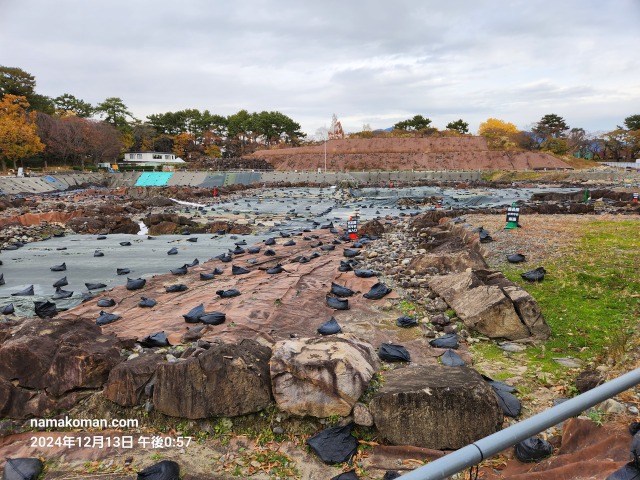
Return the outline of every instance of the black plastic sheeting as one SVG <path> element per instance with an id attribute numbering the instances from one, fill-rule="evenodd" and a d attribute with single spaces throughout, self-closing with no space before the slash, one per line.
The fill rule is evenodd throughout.
<path id="1" fill-rule="evenodd" d="M 326 304 L 330 307 L 337 310 L 348 310 L 349 308 L 348 300 L 342 299 L 335 297 L 327 295 L 326 298 Z"/>
<path id="2" fill-rule="evenodd" d="M 350 424 L 345 426 L 326 428 L 306 441 L 309 446 L 324 463 L 329 464 L 336 464 L 349 461 L 357 451 L 358 443 L 355 437 L 351 435 L 353 426 Z"/>
<path id="3" fill-rule="evenodd" d="M 417 320 L 413 317 L 404 315 L 405 316 L 398 317 L 396 320 L 396 325 L 400 327 L 407 328 L 413 327 L 418 325 L 418 324 Z"/>
<path id="4" fill-rule="evenodd" d="M 389 362 L 399 362 L 403 361 L 410 362 L 410 354 L 407 349 L 403 346 L 394 344 L 387 343 L 383 343 L 380 347 L 378 351 L 378 355 L 381 360 Z"/>
<path id="5" fill-rule="evenodd" d="M 553 446 L 547 441 L 536 436 L 532 436 L 520 442 L 514 446 L 515 457 L 522 462 L 528 463 L 529 462 L 537 462 L 549 456 L 553 453 Z"/>
<path id="6" fill-rule="evenodd" d="M 151 308 L 157 304 L 156 300 L 151 298 L 141 297 L 141 299 L 138 304 L 139 307 L 144 308 Z"/>
<path id="7" fill-rule="evenodd" d="M 354 295 L 355 293 L 354 291 L 344 286 L 339 285 L 334 282 L 331 283 L 331 288 L 330 293 L 338 297 L 348 297 Z"/>
<path id="8" fill-rule="evenodd" d="M 377 300 L 382 298 L 388 294 L 393 290 L 383 284 L 379 282 L 371 287 L 370 291 L 364 294 L 363 297 L 372 300 Z"/>
<path id="9" fill-rule="evenodd" d="M 32 285 L 18 292 L 12 293 L 11 296 L 33 296 L 34 294 L 34 286 Z"/>
<path id="10" fill-rule="evenodd" d="M 337 334 L 342 332 L 342 330 L 336 319 L 332 316 L 331 319 L 321 325 L 317 330 L 319 334 L 324 335 L 330 335 Z"/>
<path id="11" fill-rule="evenodd" d="M 160 331 L 149 335 L 143 338 L 139 343 L 144 347 L 150 348 L 155 347 L 161 347 L 170 346 L 168 338 L 164 331 Z"/>
<path id="12" fill-rule="evenodd" d="M 137 480 L 180 480 L 180 467 L 175 461 L 164 460 L 163 461 L 148 467 L 137 473 Z"/>
<path id="13" fill-rule="evenodd" d="M 456 353 L 453 350 L 449 349 L 440 357 L 442 364 L 446 366 L 453 367 L 464 366 L 465 364 L 464 360 Z"/>
<path id="14" fill-rule="evenodd" d="M 4 469 L 2 480 L 36 480 L 43 471 L 44 465 L 41 460 L 34 458 L 16 458 L 14 459 L 7 459 Z"/>
<path id="15" fill-rule="evenodd" d="M 51 318 L 57 315 L 58 311 L 55 303 L 48 301 L 34 301 L 34 307 L 35 313 L 38 317 L 43 318 Z"/>
<path id="16" fill-rule="evenodd" d="M 521 274 L 522 278 L 530 282 L 539 282 L 543 280 L 546 273 L 546 271 L 542 266 L 537 268 Z"/>
<path id="17" fill-rule="evenodd" d="M 459 340 L 457 334 L 453 333 L 449 333 L 442 336 L 429 341 L 429 344 L 433 347 L 437 348 L 458 349 L 459 345 Z"/>

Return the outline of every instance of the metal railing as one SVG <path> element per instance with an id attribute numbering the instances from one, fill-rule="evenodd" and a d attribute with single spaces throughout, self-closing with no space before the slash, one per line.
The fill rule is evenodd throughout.
<path id="1" fill-rule="evenodd" d="M 440 480 L 464 470 L 492 457 L 500 452 L 569 418 L 575 416 L 605 400 L 614 396 L 640 383 L 640 369 L 636 369 L 525 420 L 475 442 L 399 477 L 405 480 Z"/>

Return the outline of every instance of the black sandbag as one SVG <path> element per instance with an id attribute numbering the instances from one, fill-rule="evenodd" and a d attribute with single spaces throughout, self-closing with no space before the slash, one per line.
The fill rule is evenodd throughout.
<path id="1" fill-rule="evenodd" d="M 186 285 L 182 284 L 172 284 L 174 285 L 167 286 L 165 289 L 166 293 L 170 293 L 181 292 L 185 291 L 189 288 Z"/>
<path id="2" fill-rule="evenodd" d="M 522 462 L 526 463 L 531 462 L 538 462 L 546 457 L 550 456 L 553 452 L 553 446 L 547 441 L 536 436 L 532 436 L 518 443 L 514 447 L 515 457 Z"/>
<path id="3" fill-rule="evenodd" d="M 331 296 L 327 295 L 326 298 L 326 302 L 328 306 L 337 310 L 348 310 L 349 308 L 348 300 L 346 300 Z"/>
<path id="4" fill-rule="evenodd" d="M 96 305 L 99 307 L 106 308 L 111 307 L 116 305 L 116 303 L 114 299 L 108 298 L 99 299 Z"/>
<path id="5" fill-rule="evenodd" d="M 357 277 L 364 278 L 370 278 L 378 275 L 377 274 L 377 273 L 372 270 L 364 269 L 357 269 L 353 272 Z"/>
<path id="6" fill-rule="evenodd" d="M 232 256 L 229 254 L 223 253 L 213 258 L 215 258 L 220 260 L 223 262 L 229 262 L 232 260 Z"/>
<path id="7" fill-rule="evenodd" d="M 179 466 L 175 461 L 164 460 L 146 468 L 137 474 L 137 480 L 180 480 L 180 470 Z"/>
<path id="8" fill-rule="evenodd" d="M 84 292 L 82 293 L 81 294 L 81 299 L 82 303 L 84 303 L 94 298 L 96 296 L 92 293 L 90 292 Z"/>
<path id="9" fill-rule="evenodd" d="M 331 223 L 322 225 L 321 224 L 320 229 L 329 229 L 334 228 L 334 226 L 332 222 Z"/>
<path id="10" fill-rule="evenodd" d="M 361 478 L 357 476 L 355 470 L 351 470 L 337 475 L 331 478 L 330 480 L 358 480 Z"/>
<path id="11" fill-rule="evenodd" d="M 215 269 L 211 272 L 215 275 L 219 275 L 225 272 L 224 271 L 224 270 L 220 268 L 213 268 Z"/>
<path id="12" fill-rule="evenodd" d="M 186 264 L 184 265 L 188 268 L 194 267 L 198 265 L 199 265 L 199 261 L 196 257 L 190 264 Z"/>
<path id="13" fill-rule="evenodd" d="M 450 349 L 448 349 L 440 358 L 443 365 L 451 367 L 464 366 L 465 364 L 464 360 L 460 357 L 457 353 Z"/>
<path id="14" fill-rule="evenodd" d="M 38 317 L 43 318 L 51 318 L 57 315 L 58 311 L 55 303 L 48 301 L 34 301 L 34 307 L 35 313 Z"/>
<path id="15" fill-rule="evenodd" d="M 442 336 L 429 341 L 429 344 L 433 347 L 438 348 L 457 349 L 459 346 L 459 339 L 456 333 L 450 333 Z"/>
<path id="16" fill-rule="evenodd" d="M 98 250 L 95 250 L 94 255 L 92 256 L 97 257 L 103 257 L 104 255 L 104 253 Z"/>
<path id="17" fill-rule="evenodd" d="M 57 238 L 60 238 L 65 236 L 65 232 L 63 231 L 59 232 L 53 233 L 53 236 Z"/>
<path id="18" fill-rule="evenodd" d="M 239 242 L 234 242 L 234 245 L 239 246 L 243 246 L 247 244 L 246 240 L 242 239 L 244 240 L 237 241 Z"/>
<path id="19" fill-rule="evenodd" d="M 341 261 L 339 268 L 338 266 L 338 271 L 342 272 L 346 272 L 351 271 L 353 270 L 352 266 L 348 263 L 344 262 Z"/>
<path id="20" fill-rule="evenodd" d="M 117 268 L 116 270 L 116 274 L 119 275 L 126 275 L 130 273 L 130 269 L 128 268 Z"/>
<path id="21" fill-rule="evenodd" d="M 196 237 L 192 237 L 187 239 L 188 242 L 196 243 L 198 240 L 198 238 Z"/>
<path id="22" fill-rule="evenodd" d="M 67 277 L 65 276 L 53 283 L 52 287 L 57 288 L 62 287 L 68 285 Z"/>
<path id="23" fill-rule="evenodd" d="M 100 325 L 105 325 L 116 321 L 122 318 L 122 317 L 116 314 L 112 314 L 107 312 L 101 311 L 96 321 L 96 324 L 102 326 Z"/>
<path id="24" fill-rule="evenodd" d="M 233 250 L 230 250 L 229 248 L 229 253 L 236 255 L 240 255 L 245 253 L 245 249 L 242 248 L 238 246 Z"/>
<path id="25" fill-rule="evenodd" d="M 640 431 L 640 422 L 632 422 L 629 426 L 628 428 L 631 435 L 633 436 Z"/>
<path id="26" fill-rule="evenodd" d="M 378 282 L 371 287 L 370 291 L 364 294 L 364 298 L 373 300 L 377 300 L 382 298 L 391 292 L 392 290 L 382 283 Z"/>
<path id="27" fill-rule="evenodd" d="M 150 308 L 156 305 L 157 304 L 156 300 L 155 300 L 151 298 L 141 297 L 141 299 L 138 304 L 139 307 L 144 308 Z"/>
<path id="28" fill-rule="evenodd" d="M 496 395 L 499 404 L 504 414 L 507 416 L 514 418 L 518 417 L 521 411 L 521 404 L 517 397 L 516 398 L 513 394 L 495 387 L 495 386 L 490 383 Z"/>
<path id="29" fill-rule="evenodd" d="M 410 362 L 410 355 L 408 351 L 404 346 L 387 343 L 383 343 L 380 347 L 378 351 L 378 355 L 381 360 L 389 362 L 398 362 L 403 361 Z"/>
<path id="30" fill-rule="evenodd" d="M 360 251 L 351 249 L 344 249 L 343 251 L 343 255 L 348 258 L 352 258 L 359 255 L 360 253 Z"/>
<path id="31" fill-rule="evenodd" d="M 10 304 L 0 307 L 0 314 L 5 315 L 10 315 L 14 313 L 15 312 L 15 308 L 13 304 L 14 303 L 8 303 Z"/>
<path id="32" fill-rule="evenodd" d="M 520 263 L 525 261 L 525 257 L 523 254 L 517 253 L 516 254 L 512 254 L 507 256 L 507 258 L 508 262 L 513 263 Z"/>
<path id="33" fill-rule="evenodd" d="M 273 238 L 269 238 L 265 240 L 264 243 L 266 246 L 275 245 L 276 243 L 275 239 Z"/>
<path id="34" fill-rule="evenodd" d="M 546 271 L 542 266 L 537 268 L 521 274 L 521 277 L 526 280 L 532 282 L 539 282 L 543 280 L 546 273 Z"/>
<path id="35" fill-rule="evenodd" d="M 204 305 L 202 303 L 197 306 L 191 309 L 188 313 L 183 315 L 183 317 L 187 323 L 198 323 L 200 317 L 204 315 L 205 313 Z"/>
<path id="36" fill-rule="evenodd" d="M 178 254 L 178 251 L 177 247 L 172 247 L 171 249 L 167 251 L 167 255 L 174 255 Z"/>
<path id="37" fill-rule="evenodd" d="M 4 278 L 3 273 L 0 273 L 0 286 L 5 285 L 5 281 Z"/>
<path id="38" fill-rule="evenodd" d="M 342 333 L 342 330 L 337 321 L 333 316 L 331 319 L 321 325 L 317 330 L 318 333 L 322 335 L 331 335 L 335 334 Z"/>
<path id="39" fill-rule="evenodd" d="M 638 463 L 635 461 L 633 461 L 626 464 L 626 465 L 610 474 L 605 480 L 640 480 L 640 469 Z"/>
<path id="40" fill-rule="evenodd" d="M 310 258 L 305 256 L 300 256 L 302 257 L 298 257 L 298 263 L 303 264 L 308 263 L 310 260 Z"/>
<path id="41" fill-rule="evenodd" d="M 103 235 L 100 235 L 96 237 L 96 240 L 102 240 L 107 239 L 107 236 Z"/>
<path id="42" fill-rule="evenodd" d="M 386 471 L 384 476 L 383 479 L 384 480 L 394 480 L 400 477 L 401 475 L 397 471 L 393 471 L 389 470 L 390 471 Z"/>
<path id="43" fill-rule="evenodd" d="M 404 316 L 398 317 L 396 321 L 396 325 L 400 327 L 407 328 L 417 326 L 418 324 L 417 320 L 413 317 L 404 315 L 406 316 Z"/>
<path id="44" fill-rule="evenodd" d="M 170 270 L 170 274 L 171 273 L 174 275 L 184 275 L 188 272 L 188 268 L 187 264 L 184 264 L 183 266 L 173 269 Z"/>
<path id="45" fill-rule="evenodd" d="M 57 272 L 62 271 L 66 271 L 66 264 L 64 261 L 62 264 L 51 267 L 50 268 L 51 271 Z"/>
<path id="46" fill-rule="evenodd" d="M 317 252 L 313 252 L 310 256 L 310 259 L 313 259 L 318 257 L 321 255 Z"/>
<path id="47" fill-rule="evenodd" d="M 107 285 L 102 283 L 85 283 L 86 288 L 89 290 L 93 290 L 105 288 L 107 287 Z"/>
<path id="48" fill-rule="evenodd" d="M 44 465 L 38 458 L 16 458 L 12 459 L 7 459 L 5 465 L 2 480 L 36 480 L 43 471 Z"/>
<path id="49" fill-rule="evenodd" d="M 15 293 L 12 293 L 11 296 L 33 296 L 34 294 L 34 288 L 32 284 L 31 286 L 27 287 L 27 288 Z"/>
<path id="50" fill-rule="evenodd" d="M 323 245 L 319 247 L 321 248 L 320 249 L 324 251 L 331 251 L 335 250 L 335 245 Z"/>
<path id="51" fill-rule="evenodd" d="M 275 251 L 271 249 L 266 249 L 264 253 L 265 256 L 275 256 L 276 254 L 276 252 Z"/>
<path id="52" fill-rule="evenodd" d="M 144 347 L 150 348 L 157 347 L 161 347 L 170 346 L 167 336 L 164 331 L 160 331 L 147 336 L 142 339 L 139 343 Z"/>
<path id="53" fill-rule="evenodd" d="M 203 315 L 199 319 L 199 321 L 208 325 L 218 325 L 224 323 L 226 319 L 226 314 L 218 311 L 212 311 L 214 312 L 207 313 Z"/>
<path id="54" fill-rule="evenodd" d="M 277 264 L 277 265 L 266 270 L 266 273 L 269 274 L 277 274 L 281 273 L 285 271 L 283 267 L 279 264 Z"/>
<path id="55" fill-rule="evenodd" d="M 354 291 L 344 286 L 339 285 L 332 281 L 331 286 L 331 294 L 332 294 L 338 297 L 348 297 L 354 295 L 355 293 Z"/>
<path id="56" fill-rule="evenodd" d="M 199 276 L 200 280 L 211 280 L 215 278 L 215 275 L 212 273 L 200 273 Z"/>
<path id="57" fill-rule="evenodd" d="M 247 249 L 247 253 L 252 254 L 256 254 L 260 252 L 260 247 L 250 247 Z"/>
<path id="58" fill-rule="evenodd" d="M 120 242 L 120 245 L 123 246 L 131 246 L 131 242 L 126 241 L 124 242 Z"/>
<path id="59" fill-rule="evenodd" d="M 286 242 L 282 245 L 285 246 L 292 246 L 296 245 L 296 242 L 294 240 L 290 240 Z"/>
<path id="60" fill-rule="evenodd" d="M 231 298 L 237 296 L 238 296 L 242 293 L 239 290 L 235 289 L 230 289 L 228 290 L 218 290 L 217 289 L 216 294 L 222 298 Z"/>
<path id="61" fill-rule="evenodd" d="M 127 278 L 126 289 L 129 290 L 136 290 L 141 289 L 145 286 L 146 282 L 146 280 L 142 278 L 134 279 Z"/>
<path id="62" fill-rule="evenodd" d="M 72 296 L 74 292 L 61 289 L 60 287 L 57 287 L 55 292 L 51 299 L 55 300 L 62 299 L 71 297 Z"/>
<path id="63" fill-rule="evenodd" d="M 244 269 L 243 267 L 235 266 L 237 265 L 232 265 L 232 275 L 237 275 L 246 274 L 250 273 L 250 270 Z"/>
<path id="64" fill-rule="evenodd" d="M 353 426 L 350 424 L 344 426 L 332 427 L 325 429 L 308 439 L 306 443 L 323 462 L 327 464 L 336 464 L 346 462 L 350 460 L 356 452 L 358 444 L 357 439 L 351 435 Z"/>
<path id="65" fill-rule="evenodd" d="M 480 232 L 479 231 L 479 235 L 480 243 L 488 243 L 493 241 L 493 239 L 488 231 L 484 230 Z"/>

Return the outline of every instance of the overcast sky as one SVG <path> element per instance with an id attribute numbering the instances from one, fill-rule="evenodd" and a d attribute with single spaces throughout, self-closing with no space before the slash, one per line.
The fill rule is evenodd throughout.
<path id="1" fill-rule="evenodd" d="M 381 129 L 419 113 L 431 119 L 440 130 L 451 120 L 464 119 L 474 134 L 481 122 L 492 116 L 526 128 L 550 112 L 564 117 L 571 127 L 582 127 L 589 131 L 608 131 L 621 124 L 626 116 L 640 113 L 640 0 L 452 0 L 282 1 L 182 0 L 0 0 L 0 65 L 21 68 L 36 77 L 38 93 L 54 97 L 66 92 L 95 105 L 108 97 L 120 97 L 136 117 L 143 120 L 150 114 L 192 108 L 228 115 L 243 109 L 252 111 L 277 110 L 293 118 L 308 135 L 329 124 L 335 112 L 347 131 L 360 131 L 364 123 Z"/>

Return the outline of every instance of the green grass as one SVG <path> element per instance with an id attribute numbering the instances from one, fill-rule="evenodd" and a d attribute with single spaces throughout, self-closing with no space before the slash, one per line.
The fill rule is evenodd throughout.
<path id="1" fill-rule="evenodd" d="M 558 260 L 544 265 L 547 275 L 542 283 L 533 284 L 526 282 L 519 277 L 522 267 L 506 266 L 503 271 L 507 277 L 525 289 L 537 300 L 552 331 L 551 339 L 542 346 L 527 349 L 529 361 L 540 366 L 544 372 L 557 372 L 566 369 L 553 362 L 552 358 L 569 356 L 587 361 L 603 362 L 608 358 L 617 363 L 622 361 L 635 336 L 640 318 L 640 246 L 639 223 L 632 221 L 612 222 L 597 221 L 586 224 L 570 250 Z"/>

